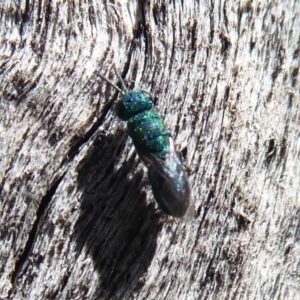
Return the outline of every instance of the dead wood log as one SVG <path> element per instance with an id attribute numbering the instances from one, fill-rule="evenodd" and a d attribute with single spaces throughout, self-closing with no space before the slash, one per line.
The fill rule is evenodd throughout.
<path id="1" fill-rule="evenodd" d="M 0 63 L 1 71 L 0 160 L 1 262 L 0 299 L 296 299 L 300 294 L 299 247 L 300 184 L 299 73 L 300 4 L 296 1 L 217 1 L 213 2 L 195 1 L 5 1 L 0 4 Z M 116 118 L 112 108 L 119 94 L 101 79 L 99 73 L 117 83 L 112 65 L 117 68 L 131 88 L 146 90 L 155 96 L 157 110 L 166 120 L 184 162 L 192 171 L 190 175 L 196 209 L 196 219 L 189 224 L 164 217 L 157 208 L 147 181 L 146 172 L 124 130 L 125 125 Z"/>

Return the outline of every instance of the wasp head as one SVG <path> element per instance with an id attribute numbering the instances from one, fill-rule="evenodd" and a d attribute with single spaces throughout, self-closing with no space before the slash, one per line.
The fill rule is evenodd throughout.
<path id="1" fill-rule="evenodd" d="M 118 117 L 123 120 L 126 121 L 133 117 L 134 116 L 142 112 L 149 110 L 151 110 L 153 106 L 153 102 L 151 98 L 145 93 L 141 91 L 129 91 L 123 95 L 122 99 L 116 102 L 115 106 L 115 110 Z"/>

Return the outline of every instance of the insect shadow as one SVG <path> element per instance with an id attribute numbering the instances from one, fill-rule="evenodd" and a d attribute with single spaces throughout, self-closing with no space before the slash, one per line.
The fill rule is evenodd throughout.
<path id="1" fill-rule="evenodd" d="M 135 168 L 138 164 L 134 154 L 122 163 L 122 155 L 127 135 L 119 130 L 115 135 L 101 136 L 94 141 L 86 157 L 77 168 L 79 189 L 82 193 L 81 215 L 77 224 L 77 253 L 85 251 L 87 256 L 92 258 L 96 269 L 99 273 L 101 282 L 95 295 L 96 299 L 120 299 L 120 295 L 126 299 L 134 292 L 139 290 L 143 285 L 141 278 L 146 273 L 155 253 L 157 236 L 160 229 L 159 215 L 153 207 L 146 206 L 146 193 L 141 191 L 143 183 L 143 170 L 135 172 Z M 118 169 L 116 165 L 122 165 Z"/>

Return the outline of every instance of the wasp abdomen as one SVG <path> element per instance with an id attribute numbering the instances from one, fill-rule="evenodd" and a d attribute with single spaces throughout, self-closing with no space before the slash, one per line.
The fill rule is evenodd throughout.
<path id="1" fill-rule="evenodd" d="M 148 167 L 148 175 L 150 184 L 151 184 L 153 193 L 156 200 L 164 212 L 172 216 L 180 218 L 191 219 L 194 217 L 194 206 L 189 183 L 187 175 L 178 157 L 173 145 L 172 139 L 170 137 L 167 145 L 169 145 L 165 160 L 163 161 L 152 155 L 146 154 L 139 152 L 141 158 Z"/>

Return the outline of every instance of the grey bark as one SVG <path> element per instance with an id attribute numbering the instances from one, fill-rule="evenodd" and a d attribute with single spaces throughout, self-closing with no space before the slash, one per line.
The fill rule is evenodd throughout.
<path id="1" fill-rule="evenodd" d="M 299 192 L 300 150 L 299 105 L 300 4 L 296 1 L 241 1 L 218 1 L 214 2 L 194 1 L 23 1 L 0 2 L 0 66 L 1 70 L 0 159 L 1 234 L 0 299 L 300 299 Z M 184 163 L 192 170 L 190 177 L 196 208 L 196 219 L 190 223 L 184 223 L 164 216 L 157 208 L 147 181 L 146 172 L 113 109 L 118 93 L 101 79 L 99 73 L 118 83 L 112 65 L 118 69 L 130 87 L 150 92 L 156 98 L 156 107 L 172 131 L 177 150 L 181 153 Z"/>

